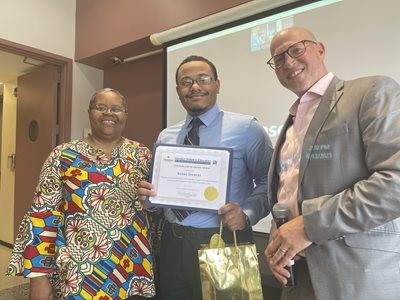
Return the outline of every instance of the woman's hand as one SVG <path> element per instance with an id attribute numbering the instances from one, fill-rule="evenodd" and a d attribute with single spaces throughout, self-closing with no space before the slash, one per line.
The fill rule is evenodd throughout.
<path id="1" fill-rule="evenodd" d="M 45 274 L 44 276 L 36 277 L 30 279 L 30 300 L 53 300 L 54 295 L 53 294 L 53 289 L 47 276 Z"/>
<path id="2" fill-rule="evenodd" d="M 156 192 L 152 189 L 154 189 L 154 186 L 150 183 L 149 182 L 142 180 L 144 181 L 140 181 L 138 191 L 138 200 L 144 204 L 145 201 L 148 196 L 154 197 L 156 196 Z"/>

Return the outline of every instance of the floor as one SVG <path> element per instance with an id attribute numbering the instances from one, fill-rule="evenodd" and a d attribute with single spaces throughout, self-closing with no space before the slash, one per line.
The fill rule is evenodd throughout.
<path id="1" fill-rule="evenodd" d="M 4 246 L 0 245 L 0 292 L 9 288 L 21 285 L 25 283 L 29 283 L 29 279 L 26 279 L 22 277 L 13 277 L 5 276 L 11 252 L 11 249 L 8 248 Z M 0 300 L 5 299 L 14 299 L 12 298 L 5 298 L 1 297 Z"/>
<path id="2" fill-rule="evenodd" d="M 27 287 L 25 285 L 23 288 L 11 289 L 12 287 L 20 286 L 24 284 L 29 283 L 29 279 L 26 279 L 22 277 L 13 277 L 5 276 L 11 252 L 12 250 L 0 244 L 0 300 L 22 300 L 29 299 Z M 262 267 L 261 270 L 261 275 L 265 284 L 263 286 L 264 295 L 268 295 L 267 299 L 271 300 L 280 299 L 280 286 L 273 279 L 270 274 L 264 274 Z"/>

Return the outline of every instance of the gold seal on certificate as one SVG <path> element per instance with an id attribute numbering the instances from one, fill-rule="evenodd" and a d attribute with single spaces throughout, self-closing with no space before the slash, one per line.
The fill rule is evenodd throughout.
<path id="1" fill-rule="evenodd" d="M 217 148 L 193 146 L 181 145 L 157 144 L 154 146 L 152 168 L 151 181 L 155 188 L 157 196 L 153 197 L 149 197 L 149 202 L 155 206 L 165 206 L 179 208 L 186 208 L 198 210 L 210 210 L 215 211 L 225 204 L 228 198 L 232 158 L 232 149 L 226 148 Z"/>
<path id="2" fill-rule="evenodd" d="M 207 200 L 212 201 L 216 200 L 218 196 L 218 190 L 217 188 L 213 186 L 210 186 L 206 188 L 204 192 L 204 195 Z"/>

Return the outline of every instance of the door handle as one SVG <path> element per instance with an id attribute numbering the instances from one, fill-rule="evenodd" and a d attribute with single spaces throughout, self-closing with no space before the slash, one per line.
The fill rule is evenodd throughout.
<path id="1" fill-rule="evenodd" d="M 13 171 L 15 170 L 15 166 L 16 154 L 14 153 L 8 156 L 8 168 L 9 168 Z"/>

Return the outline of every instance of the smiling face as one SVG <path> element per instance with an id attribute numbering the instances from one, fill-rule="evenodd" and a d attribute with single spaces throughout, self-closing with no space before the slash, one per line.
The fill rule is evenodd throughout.
<path id="1" fill-rule="evenodd" d="M 92 134 L 95 137 L 101 140 L 106 140 L 110 141 L 117 140 L 120 138 L 125 127 L 126 122 L 128 114 L 124 105 L 124 103 L 120 96 L 114 92 L 110 91 L 105 91 L 107 92 L 102 92 L 97 95 L 94 102 L 91 105 L 89 109 L 89 118 L 91 126 Z M 103 107 L 107 107 L 107 111 L 100 111 Z M 117 108 L 122 108 L 122 111 L 118 112 L 120 110 Z"/>
<path id="2" fill-rule="evenodd" d="M 219 80 L 215 80 L 210 66 L 205 61 L 190 61 L 180 66 L 180 67 L 177 73 L 177 79 L 178 83 L 185 79 L 190 79 L 195 80 L 200 79 L 205 76 L 210 76 L 213 80 L 206 84 L 199 84 L 199 82 L 194 81 L 191 86 L 182 86 L 178 85 L 176 89 L 182 104 L 189 114 L 195 116 L 201 115 L 207 111 L 216 103 L 217 95 L 219 92 L 220 85 Z"/>
<path id="3" fill-rule="evenodd" d="M 308 43 L 306 46 L 306 51 L 300 56 L 296 58 L 292 58 L 287 54 L 285 54 L 285 63 L 279 68 L 274 71 L 282 85 L 290 90 L 300 97 L 312 86 L 320 79 L 328 73 L 324 64 L 325 50 L 323 43 Z M 308 40 L 315 41 L 315 38 L 311 32 L 304 28 L 289 28 L 281 31 L 271 40 L 271 57 L 285 52 L 291 45 L 303 40 Z"/>

